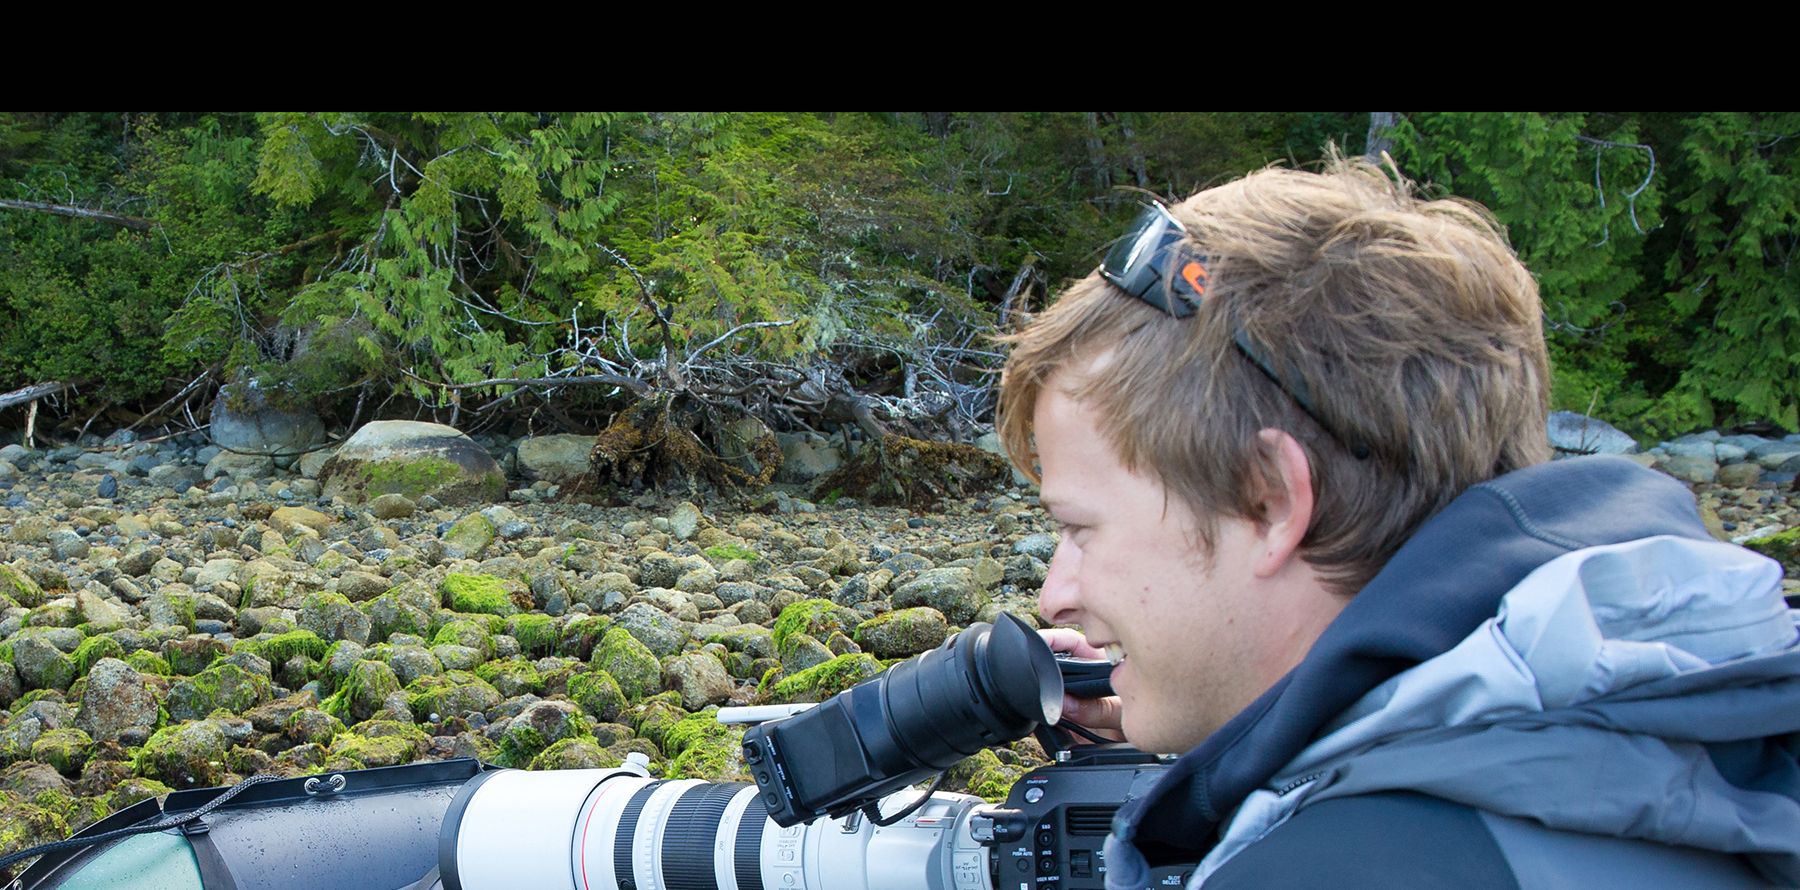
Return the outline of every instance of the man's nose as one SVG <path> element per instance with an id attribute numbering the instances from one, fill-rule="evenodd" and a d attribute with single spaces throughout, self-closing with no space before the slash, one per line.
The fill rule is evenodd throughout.
<path id="1" fill-rule="evenodd" d="M 1080 555 L 1078 550 L 1065 539 L 1058 544 L 1039 594 L 1039 614 L 1047 621 L 1053 624 L 1079 623 L 1080 606 L 1077 580 Z"/>

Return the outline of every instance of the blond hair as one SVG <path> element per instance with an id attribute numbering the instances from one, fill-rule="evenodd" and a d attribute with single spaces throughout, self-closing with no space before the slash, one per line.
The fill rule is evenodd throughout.
<path id="1" fill-rule="evenodd" d="M 1196 194 L 1170 209 L 1210 268 L 1205 297 L 1194 317 L 1177 320 L 1090 273 L 1014 336 L 1001 384 L 998 432 L 1017 465 L 1036 480 L 1032 414 L 1043 385 L 1059 370 L 1092 362 L 1067 393 L 1096 409 L 1124 465 L 1152 473 L 1199 518 L 1202 543 L 1210 550 L 1218 515 L 1258 520 L 1258 497 L 1273 470 L 1257 436 L 1263 428 L 1283 429 L 1301 442 L 1310 462 L 1316 507 L 1299 554 L 1336 588 L 1351 593 L 1366 583 L 1422 522 L 1471 485 L 1547 458 L 1548 371 L 1536 282 L 1512 252 L 1499 225 L 1478 205 L 1455 200 L 1419 200 L 1408 182 L 1362 161 L 1333 160 L 1323 174 L 1274 168 Z M 1327 432 L 1231 344 L 1241 329 L 1289 390 L 1306 394 Z M 1352 455 L 1346 441 L 1368 449 L 1366 460 Z"/>

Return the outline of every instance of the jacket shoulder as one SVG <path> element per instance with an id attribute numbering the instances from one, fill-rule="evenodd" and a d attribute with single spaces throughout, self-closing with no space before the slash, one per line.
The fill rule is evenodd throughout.
<path id="1" fill-rule="evenodd" d="M 1478 810 L 1416 793 L 1394 792 L 1326 800 L 1307 807 L 1229 860 L 1204 883 L 1205 890 L 1282 887 L 1386 888 L 1401 887 L 1455 887 L 1461 890 L 1519 890 L 1520 886 L 1503 852 Z"/>

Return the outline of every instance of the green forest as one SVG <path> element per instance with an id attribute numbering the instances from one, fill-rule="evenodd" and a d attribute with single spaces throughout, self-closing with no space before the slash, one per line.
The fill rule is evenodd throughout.
<path id="1" fill-rule="evenodd" d="M 378 417 L 422 417 L 473 428 L 586 431 L 643 397 L 677 392 L 710 415 L 753 414 L 778 427 L 871 423 L 965 441 L 991 420 L 997 333 L 1051 299 L 1064 281 L 1087 272 L 1147 195 L 1172 199 L 1270 164 L 1317 164 L 1331 144 L 1347 155 L 1387 152 L 1404 175 L 1492 208 L 1542 285 L 1558 407 L 1598 414 L 1641 436 L 1664 436 L 1706 426 L 1767 422 L 1795 431 L 1800 400 L 1800 269 L 1800 114 L 1786 113 L 298 113 L 92 113 L 0 113 L 0 391 L 45 397 L 39 429 L 66 437 L 85 429 L 189 424 L 220 384 L 247 379 L 342 426 Z M 22 395 L 0 410 L 0 429 L 21 428 Z"/>

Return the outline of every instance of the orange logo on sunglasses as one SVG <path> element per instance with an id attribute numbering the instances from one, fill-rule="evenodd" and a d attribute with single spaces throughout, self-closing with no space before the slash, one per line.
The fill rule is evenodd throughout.
<path id="1" fill-rule="evenodd" d="M 1209 277 L 1203 266 L 1197 261 L 1190 260 L 1185 263 L 1181 270 L 1181 276 L 1197 295 L 1204 295 L 1205 289 L 1203 281 Z"/>

